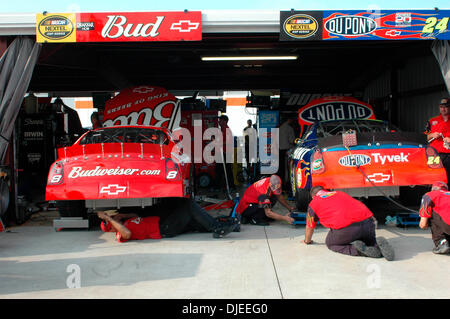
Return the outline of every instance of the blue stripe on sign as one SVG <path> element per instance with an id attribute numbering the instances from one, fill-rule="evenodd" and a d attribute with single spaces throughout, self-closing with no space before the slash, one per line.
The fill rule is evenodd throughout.
<path id="1" fill-rule="evenodd" d="M 422 148 L 417 145 L 402 145 L 400 146 L 396 144 L 385 144 L 379 146 L 375 145 L 367 146 L 368 145 L 364 145 L 352 146 L 348 148 L 351 150 L 365 150 L 374 149 L 372 150 L 379 149 L 391 149 L 412 148 Z M 344 151 L 348 150 L 344 147 L 334 147 L 332 148 L 326 148 L 328 152 L 329 151 Z"/>

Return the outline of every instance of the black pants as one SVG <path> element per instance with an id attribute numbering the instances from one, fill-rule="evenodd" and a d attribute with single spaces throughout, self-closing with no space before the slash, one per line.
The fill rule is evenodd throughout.
<path id="1" fill-rule="evenodd" d="M 215 184 L 216 187 L 222 189 L 226 189 L 226 183 L 225 176 L 224 167 L 223 163 L 216 163 L 215 170 L 216 175 Z M 225 163 L 226 174 L 228 181 L 229 188 L 233 188 L 235 187 L 234 183 L 234 179 L 232 169 L 232 163 Z"/>
<path id="2" fill-rule="evenodd" d="M 447 177 L 447 184 L 450 184 L 450 153 L 439 153 L 439 155 L 441 159 L 443 165 L 446 171 Z"/>
<path id="3" fill-rule="evenodd" d="M 287 187 L 287 183 L 286 172 L 287 162 L 286 164 L 287 158 L 287 154 L 288 150 L 280 150 L 279 153 L 279 166 L 277 174 L 281 179 L 282 180 L 283 188 Z"/>
<path id="4" fill-rule="evenodd" d="M 159 223 L 160 233 L 162 237 L 173 237 L 190 231 L 207 232 L 213 231 L 220 223 L 210 215 L 193 200 L 192 199 L 178 198 L 171 199 L 158 207 L 160 211 L 156 214 L 161 218 Z"/>
<path id="5" fill-rule="evenodd" d="M 432 239 L 436 247 L 439 244 L 442 239 L 448 239 L 446 240 L 450 242 L 450 225 L 446 224 L 442 219 L 440 215 L 434 212 L 433 212 L 431 217 L 429 221 L 430 223 L 430 227 L 432 235 Z"/>
<path id="6" fill-rule="evenodd" d="M 254 219 L 257 221 L 273 221 L 273 219 L 266 216 L 264 208 L 259 206 L 260 205 L 256 203 L 254 204 L 250 204 L 250 206 L 245 209 L 242 213 L 242 217 L 249 220 L 250 219 Z M 270 198 L 271 206 L 272 207 L 275 205 L 277 201 L 277 197 L 273 194 Z"/>
<path id="7" fill-rule="evenodd" d="M 329 249 L 335 252 L 353 256 L 358 256 L 358 252 L 351 244 L 353 241 L 360 240 L 364 242 L 368 246 L 376 246 L 375 225 L 371 217 L 360 222 L 354 223 L 346 227 L 339 229 L 330 229 L 330 230 L 326 238 L 326 244 Z"/>

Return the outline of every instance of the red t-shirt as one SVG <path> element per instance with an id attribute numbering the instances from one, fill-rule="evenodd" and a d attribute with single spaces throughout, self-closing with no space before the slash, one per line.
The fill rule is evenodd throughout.
<path id="1" fill-rule="evenodd" d="M 426 193 L 422 198 L 421 206 L 419 212 L 420 217 L 432 218 L 432 212 L 439 214 L 444 222 L 450 226 L 450 192 L 442 190 L 437 190 Z"/>
<path id="2" fill-rule="evenodd" d="M 428 125 L 429 133 L 433 133 L 435 132 L 442 133 L 444 137 L 450 137 L 450 121 L 449 119 L 446 123 L 444 120 L 441 114 L 438 116 L 433 118 L 429 120 Z M 441 138 L 437 138 L 430 143 L 430 147 L 431 146 L 436 149 L 439 153 L 450 153 L 450 149 L 446 149 L 443 145 L 443 139 Z"/>
<path id="3" fill-rule="evenodd" d="M 258 204 L 262 206 L 268 204 L 266 205 L 270 205 L 270 197 L 274 194 L 269 186 L 270 181 L 270 177 L 268 177 L 256 182 L 249 187 L 245 192 L 236 209 L 236 212 L 241 214 L 250 204 Z"/>
<path id="4" fill-rule="evenodd" d="M 333 229 L 341 229 L 353 223 L 365 220 L 373 216 L 372 212 L 362 203 L 356 199 L 345 193 L 340 191 L 330 191 L 320 190 L 314 197 L 308 206 L 307 219 L 307 226 L 310 228 L 315 228 L 318 220 L 325 227 Z"/>
<path id="5" fill-rule="evenodd" d="M 131 236 L 129 240 L 159 239 L 161 238 L 159 227 L 159 223 L 160 217 L 156 216 L 152 216 L 150 217 L 137 217 L 128 219 L 124 222 L 124 226 L 128 228 L 131 232 Z M 128 240 L 122 238 L 119 232 L 117 232 L 116 236 L 119 242 L 124 242 Z"/>

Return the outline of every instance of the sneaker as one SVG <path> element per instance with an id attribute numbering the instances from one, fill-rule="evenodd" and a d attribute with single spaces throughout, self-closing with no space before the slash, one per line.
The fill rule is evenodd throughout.
<path id="1" fill-rule="evenodd" d="M 358 252 L 360 256 L 362 256 L 374 258 L 381 258 L 382 256 L 381 252 L 379 248 L 374 246 L 368 246 L 362 241 L 358 240 L 354 242 L 353 241 L 352 245 Z"/>
<path id="2" fill-rule="evenodd" d="M 446 254 L 450 252 L 450 247 L 448 241 L 445 239 L 444 239 L 440 241 L 440 242 L 437 246 L 433 248 L 432 252 L 436 254 Z"/>
<path id="3" fill-rule="evenodd" d="M 260 226 L 268 226 L 269 224 L 269 223 L 263 220 L 257 220 L 253 218 L 251 218 L 249 222 L 250 224 Z"/>
<path id="4" fill-rule="evenodd" d="M 385 257 L 386 260 L 390 261 L 394 260 L 395 256 L 395 255 L 394 251 L 392 247 L 384 237 L 378 237 L 376 240 L 379 248 L 383 257 Z"/>
<path id="5" fill-rule="evenodd" d="M 231 232 L 235 230 L 236 226 L 236 223 L 231 223 L 225 222 L 223 223 L 215 229 L 213 231 L 213 237 L 216 238 L 222 238 Z"/>

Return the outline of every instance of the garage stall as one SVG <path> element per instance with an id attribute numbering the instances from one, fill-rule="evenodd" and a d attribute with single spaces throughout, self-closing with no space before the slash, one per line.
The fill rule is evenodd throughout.
<path id="1" fill-rule="evenodd" d="M 264 112 L 275 115 L 266 128 L 277 127 L 288 118 L 297 118 L 299 109 L 315 99 L 330 96 L 354 97 L 372 106 L 376 118 L 387 121 L 405 131 L 423 132 L 426 121 L 436 114 L 439 100 L 448 94 L 448 24 L 450 12 L 445 10 L 368 11 L 364 10 L 340 11 L 185 11 L 176 12 L 97 13 L 0 15 L 0 29 L 2 57 L 0 78 L 3 163 L 2 218 L 22 223 L 29 206 L 21 204 L 27 189 L 40 189 L 34 185 L 27 185 L 30 181 L 45 186 L 50 163 L 56 159 L 55 147 L 65 144 L 66 135 L 80 135 L 82 131 L 73 111 L 58 98 L 92 97 L 94 107 L 103 115 L 107 101 L 128 88 L 144 86 L 161 87 L 185 101 L 186 111 L 197 111 L 205 116 L 211 111 L 218 115 L 229 112 L 232 106 L 225 106 L 224 92 L 248 91 L 244 107 L 256 107 L 259 125 Z M 37 137 L 23 129 L 24 122 L 41 126 Z M 40 141 L 46 141 L 38 149 L 50 149 L 40 155 L 27 146 Z M 31 104 L 38 108 L 27 112 L 24 107 Z M 37 103 L 23 97 L 40 97 Z M 31 173 L 25 178 L 19 176 L 26 170 Z M 38 169 L 29 163 L 38 163 L 43 166 Z M 301 127 L 297 127 L 296 131 L 300 138 Z M 21 109 L 26 116 L 18 115 Z"/>

